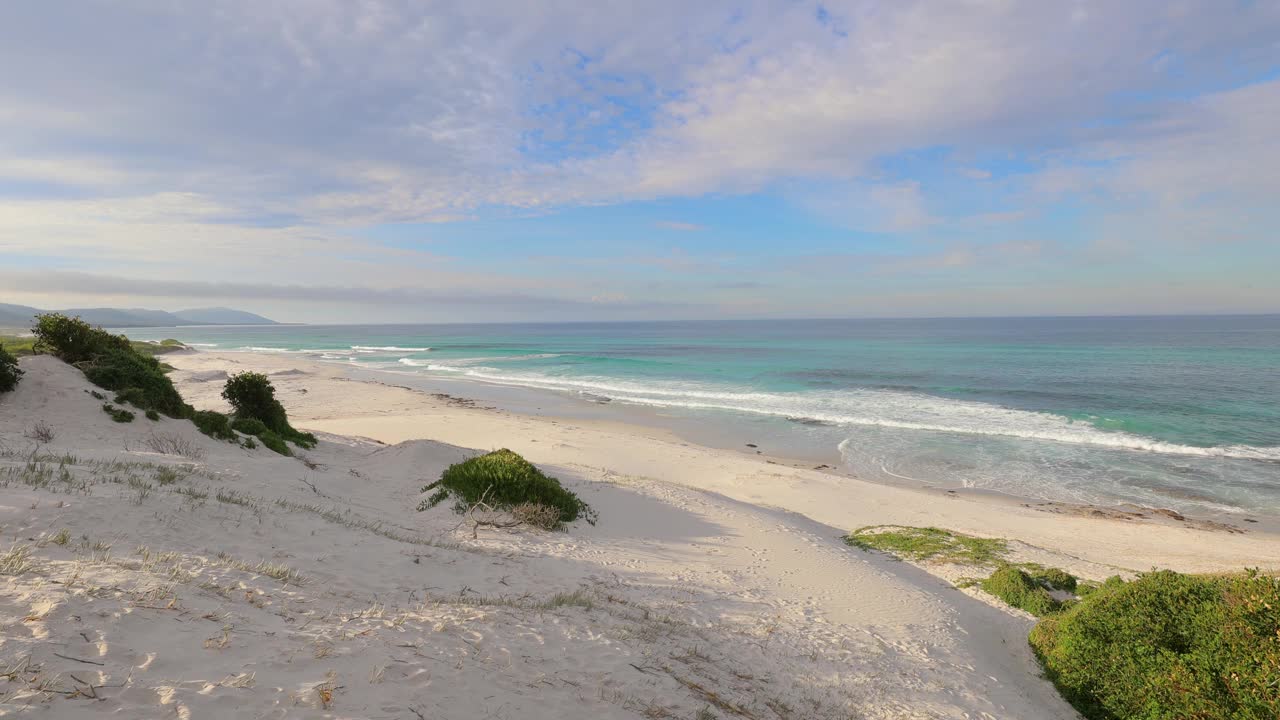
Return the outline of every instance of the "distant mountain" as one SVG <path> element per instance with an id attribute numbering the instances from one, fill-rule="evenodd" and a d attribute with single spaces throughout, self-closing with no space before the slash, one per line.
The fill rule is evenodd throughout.
<path id="1" fill-rule="evenodd" d="M 140 309 L 92 308 L 72 308 L 60 311 L 67 315 L 77 316 L 89 323 L 106 327 L 158 327 L 188 324 L 175 315 L 167 312 Z"/>
<path id="2" fill-rule="evenodd" d="M 66 315 L 77 316 L 92 324 L 110 328 L 147 327 L 170 327 L 186 325 L 217 325 L 240 324 L 264 325 L 278 324 L 269 319 L 252 313 L 225 308 L 207 308 L 187 310 L 176 313 L 143 309 L 91 308 L 73 308 L 58 311 Z M 32 307 L 0 303 L 0 327 L 25 329 L 31 326 L 34 316 L 48 311 Z"/>
<path id="3" fill-rule="evenodd" d="M 30 326 L 33 316 L 43 311 L 32 307 L 0 303 L 0 327 L 13 328 L 25 328 Z"/>
<path id="4" fill-rule="evenodd" d="M 182 310 L 173 314 L 188 324 L 252 325 L 262 325 L 279 324 L 274 321 L 259 315 L 243 311 L 221 307 Z"/>

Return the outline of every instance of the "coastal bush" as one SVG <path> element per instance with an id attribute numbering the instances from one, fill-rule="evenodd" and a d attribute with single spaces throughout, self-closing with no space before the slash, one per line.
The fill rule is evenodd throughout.
<path id="1" fill-rule="evenodd" d="M 259 446 L 252 436 L 243 440 L 242 446 L 246 449 L 252 450 L 257 448 Z"/>
<path id="2" fill-rule="evenodd" d="M 35 338 L 34 351 L 50 353 L 70 364 L 77 364 L 93 360 L 110 351 L 131 351 L 130 343 L 124 336 L 112 335 L 101 328 L 93 326 L 77 317 L 69 317 L 60 313 L 47 313 L 36 316 L 36 322 L 32 328 Z"/>
<path id="3" fill-rule="evenodd" d="M 200 432 L 217 439 L 232 441 L 238 441 L 238 436 L 232 431 L 227 415 L 214 411 L 198 411 L 193 413 L 192 420 Z"/>
<path id="4" fill-rule="evenodd" d="M 132 422 L 136 415 L 130 411 L 121 408 L 117 408 L 109 403 L 104 403 L 101 408 L 111 417 L 113 421 L 120 423 Z"/>
<path id="5" fill-rule="evenodd" d="M 145 415 L 148 420 L 155 421 L 160 421 L 160 416 L 158 412 L 152 409 L 145 410 Z"/>
<path id="6" fill-rule="evenodd" d="M 113 335 L 80 319 L 56 313 L 38 315 L 32 329 L 35 337 L 33 347 L 36 351 L 49 353 L 80 368 L 90 382 L 105 389 L 117 392 L 116 403 L 128 402 L 142 409 L 153 409 L 173 417 L 187 417 L 190 411 L 155 357 L 148 352 L 142 352 L 124 336 Z"/>
<path id="7" fill-rule="evenodd" d="M 1078 579 L 1066 571 L 1053 567 L 1047 567 L 1034 563 L 1022 563 L 1018 567 L 1022 570 L 1033 580 L 1050 590 L 1076 592 L 1078 588 Z"/>
<path id="8" fill-rule="evenodd" d="M 293 442 L 301 448 L 313 448 L 317 441 L 313 434 L 297 431 L 289 424 L 286 411 L 281 403 L 275 398 L 275 389 L 266 375 L 254 372 L 243 372 L 232 376 L 227 381 L 221 396 L 231 404 L 238 420 L 256 420 L 267 430 L 274 432 L 281 439 Z"/>
<path id="9" fill-rule="evenodd" d="M 279 454 L 286 456 L 292 456 L 292 452 L 284 440 L 275 432 L 271 430 L 266 430 L 257 437 L 262 445 Z"/>
<path id="10" fill-rule="evenodd" d="M 433 493 L 417 507 L 419 511 L 427 510 L 452 497 L 456 502 L 455 509 L 461 513 L 482 500 L 496 509 L 510 510 L 527 503 L 555 508 L 559 523 L 571 522 L 581 517 L 594 525 L 597 514 L 573 492 L 562 487 L 559 481 L 546 475 L 518 454 L 508 449 L 502 449 L 452 465 L 444 471 L 440 479 L 422 488 L 422 492 Z"/>
<path id="11" fill-rule="evenodd" d="M 86 378 L 94 384 L 107 390 L 117 391 L 129 402 L 142 409 L 154 409 L 171 417 L 186 417 L 190 410 L 155 358 L 138 354 L 130 348 L 109 350 L 88 361 L 83 368 Z"/>
<path id="12" fill-rule="evenodd" d="M 883 525 L 863 527 L 854 531 L 843 539 L 849 545 L 866 551 L 877 550 L 890 553 L 900 558 L 917 561 L 930 560 L 955 564 L 994 564 L 1007 551 L 1007 541 L 996 538 L 981 538 L 932 527 L 925 528 Z"/>
<path id="13" fill-rule="evenodd" d="M 127 388 L 116 393 L 114 398 L 114 402 L 123 404 L 128 403 L 137 406 L 141 406 L 146 403 L 146 397 L 144 392 L 139 388 Z"/>
<path id="14" fill-rule="evenodd" d="M 231 424 L 232 429 L 244 434 L 254 436 L 258 436 L 269 430 L 263 422 L 255 418 L 244 418 L 238 417 Z"/>
<path id="15" fill-rule="evenodd" d="M 1255 572 L 1224 576 L 1191 576 L 1168 571 L 1152 571 L 1131 582 L 1109 580 L 1068 610 L 1041 621 L 1032 631 L 1029 639 L 1049 678 L 1072 705 L 1090 720 L 1173 720 L 1178 717 L 1205 720 L 1274 720 L 1280 713 L 1280 579 Z"/>
<path id="16" fill-rule="evenodd" d="M 989 577 L 978 584 L 983 590 L 999 598 L 1010 606 L 1021 609 L 1039 618 L 1059 610 L 1062 603 L 1053 598 L 1042 583 L 1018 567 L 1011 565 L 1002 565 Z"/>
<path id="17" fill-rule="evenodd" d="M 17 358 L 0 345 L 0 393 L 7 392 L 14 390 L 17 384 L 25 372 L 18 365 Z"/>

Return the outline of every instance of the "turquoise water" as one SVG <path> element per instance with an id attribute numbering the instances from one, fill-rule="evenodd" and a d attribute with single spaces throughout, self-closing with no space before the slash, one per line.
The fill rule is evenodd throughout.
<path id="1" fill-rule="evenodd" d="M 786 455 L 786 446 L 823 447 L 856 475 L 875 480 L 984 488 L 1038 498 L 1079 502 L 1124 502 L 1189 511 L 1280 515 L 1280 316 L 1241 317 L 1066 318 L 610 323 L 490 325 L 203 327 L 125 331 L 138 339 L 176 338 L 211 349 L 285 352 L 380 371 L 525 388 L 598 402 L 654 408 L 671 417 L 710 422 L 769 440 L 771 451 Z"/>

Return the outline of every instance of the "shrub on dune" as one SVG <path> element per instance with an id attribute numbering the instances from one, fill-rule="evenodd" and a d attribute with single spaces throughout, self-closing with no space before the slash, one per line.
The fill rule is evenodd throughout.
<path id="1" fill-rule="evenodd" d="M 1002 565 L 991 576 L 979 583 L 980 587 L 987 592 L 999 598 L 1007 604 L 1030 613 L 1038 617 L 1044 616 L 1057 611 L 1061 604 L 1051 596 L 1043 584 L 1018 567 L 1011 565 Z"/>
<path id="2" fill-rule="evenodd" d="M 259 436 L 269 431 L 266 425 L 262 422 L 254 418 L 236 418 L 232 423 L 231 427 L 238 432 L 248 435 L 255 436 Z"/>
<path id="3" fill-rule="evenodd" d="M 1090 592 L 1069 610 L 1042 620 L 1032 631 L 1029 639 L 1049 678 L 1084 716 L 1093 720 L 1198 718 L 1204 720 L 1270 720 L 1280 716 L 1280 579 L 1253 572 L 1223 576 L 1196 576 L 1156 570 L 1128 583 L 1111 580 Z"/>
<path id="4" fill-rule="evenodd" d="M 285 441 L 276 433 L 270 430 L 266 430 L 257 437 L 262 445 L 279 454 L 287 456 L 292 456 L 292 452 Z"/>
<path id="5" fill-rule="evenodd" d="M 0 393 L 12 391 L 14 389 L 24 373 L 24 371 L 20 369 L 16 358 L 0 345 Z"/>
<path id="6" fill-rule="evenodd" d="M 316 441 L 314 435 L 296 430 L 289 424 L 286 411 L 275 395 L 275 388 L 265 374 L 244 371 L 229 378 L 222 393 L 223 398 L 231 404 L 238 422 L 246 423 L 246 427 L 256 429 L 260 426 L 266 431 L 270 431 L 283 440 L 291 441 L 303 448 L 315 447 Z M 248 434 L 261 436 L 262 432 L 240 431 Z"/>
<path id="7" fill-rule="evenodd" d="M 89 381 L 98 386 L 118 393 L 117 402 L 127 402 L 145 410 L 154 410 L 173 417 L 189 417 L 191 407 L 186 405 L 155 357 L 138 352 L 125 336 L 113 335 L 80 319 L 56 313 L 38 315 L 32 330 L 36 339 L 33 347 L 38 351 L 49 353 L 81 369 Z"/>
<path id="8" fill-rule="evenodd" d="M 131 350 L 130 342 L 123 336 L 113 335 L 100 328 L 93 326 L 77 317 L 73 318 L 59 313 L 47 313 L 37 316 L 32 330 L 36 338 L 34 349 L 38 352 L 47 352 L 70 364 L 78 364 L 93 360 L 113 350 Z"/>
<path id="9" fill-rule="evenodd" d="M 198 411 L 193 413 L 192 420 L 201 432 L 211 437 L 223 440 L 235 441 L 239 439 L 231 428 L 230 423 L 226 415 L 215 411 Z"/>
<path id="10" fill-rule="evenodd" d="M 434 493 L 418 506 L 420 511 L 434 507 L 446 499 L 454 498 L 458 512 L 465 512 L 473 505 L 482 501 L 498 509 L 512 510 L 523 505 L 533 504 L 554 508 L 561 523 L 574 521 L 581 516 L 593 525 L 597 514 L 571 491 L 562 487 L 558 480 L 545 475 L 535 466 L 513 451 L 502 449 L 449 466 L 439 480 L 422 488 L 422 492 Z"/>

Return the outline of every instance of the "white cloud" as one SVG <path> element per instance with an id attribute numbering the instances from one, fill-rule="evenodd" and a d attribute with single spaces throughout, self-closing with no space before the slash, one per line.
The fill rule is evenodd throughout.
<path id="1" fill-rule="evenodd" d="M 1206 0 L 1054 3 L 1006 0 L 924 1 L 832 0 L 821 5 L 832 21 L 820 23 L 814 3 L 761 0 L 512 3 L 495 0 L 433 4 L 388 0 L 243 0 L 191 4 L 50 0 L 0 6 L 0 189 L 0 256 L 34 258 L 66 268 L 140 269 L 194 282 L 197 274 L 252 283 L 419 284 L 447 289 L 499 285 L 515 293 L 548 294 L 552 281 L 532 274 L 467 272 L 450 258 L 361 239 L 362 227 L 385 222 L 459 222 L 507 207 L 542 213 L 566 206 L 783 188 L 798 203 L 846 227 L 904 235 L 1013 226 L 1063 197 L 1084 198 L 1100 216 L 1084 241 L 1109 246 L 1173 239 L 1274 239 L 1274 199 L 1280 192 L 1280 141 L 1272 126 L 1280 111 L 1280 81 L 1224 90 L 1275 68 L 1280 4 Z M 887 161 L 897 155 L 940 148 L 956 154 L 947 174 L 975 192 L 1010 193 L 1009 208 L 989 203 L 962 221 L 942 190 Z M 953 244 L 927 261 L 929 269 L 975 267 L 994 257 L 976 245 Z M 583 302 L 615 292 L 642 298 L 643 288 L 604 289 L 556 278 L 555 293 Z M 706 269 L 701 259 L 653 254 L 635 264 L 693 275 Z M 1034 169 L 1009 179 L 990 157 L 1014 158 Z M 658 225 L 669 231 L 699 228 L 674 219 Z"/>

